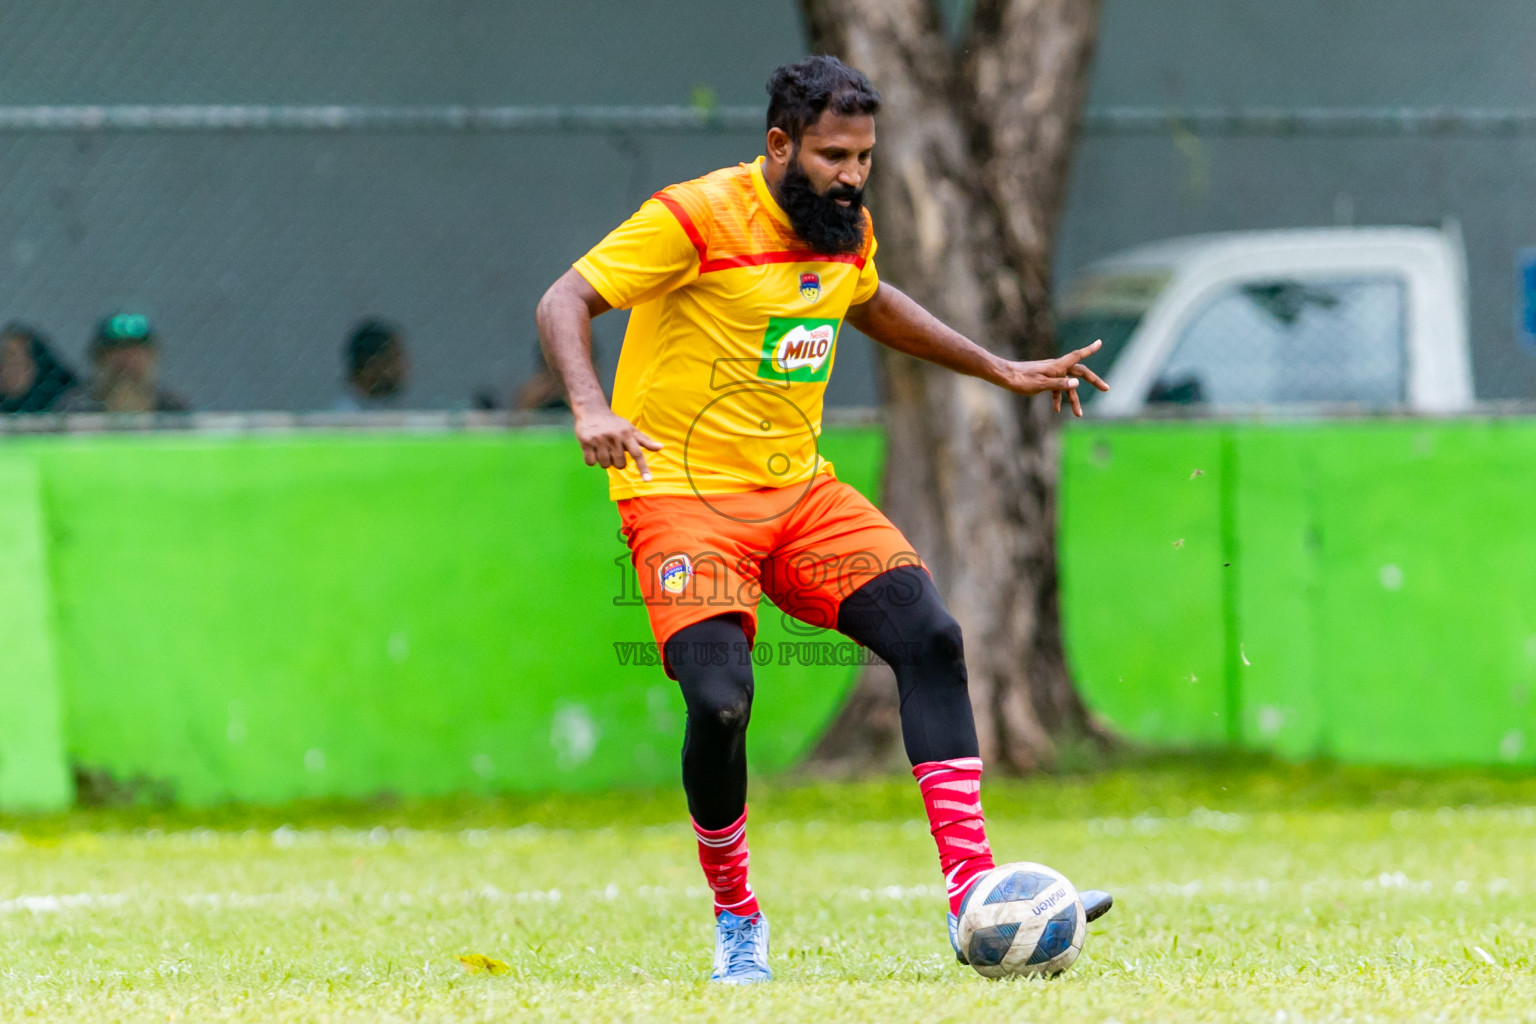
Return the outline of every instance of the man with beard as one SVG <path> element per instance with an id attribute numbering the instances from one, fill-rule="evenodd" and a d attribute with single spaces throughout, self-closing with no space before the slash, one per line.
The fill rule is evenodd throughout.
<path id="1" fill-rule="evenodd" d="M 1064 394 L 1079 415 L 1078 381 L 1107 388 L 1082 362 L 1098 345 L 1049 361 L 1005 361 L 957 334 L 876 275 L 874 230 L 862 203 L 880 98 L 864 75 L 831 57 L 813 57 L 776 69 L 768 84 L 767 156 L 662 190 L 565 273 L 542 298 L 537 315 L 543 349 L 566 388 L 586 463 L 606 468 L 665 670 L 681 687 L 687 713 L 681 772 L 702 868 L 713 893 L 717 928 L 713 980 L 738 983 L 768 980 L 768 927 L 748 881 L 745 737 L 753 696 L 752 647 L 759 597 L 765 594 L 789 616 L 851 636 L 892 666 L 898 682 L 903 736 L 935 838 L 948 893 L 951 931 L 971 884 L 993 866 L 978 795 L 981 770 L 960 634 L 920 559 L 897 529 L 817 455 L 823 397 L 844 318 L 881 344 L 1025 395 L 1053 392 L 1058 410 Z M 612 308 L 632 308 L 609 407 L 591 364 L 591 319 Z M 1108 894 L 1083 892 L 1090 918 L 1109 909 Z"/>

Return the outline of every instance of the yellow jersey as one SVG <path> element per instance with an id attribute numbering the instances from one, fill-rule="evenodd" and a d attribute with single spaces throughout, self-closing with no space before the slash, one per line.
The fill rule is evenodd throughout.
<path id="1" fill-rule="evenodd" d="M 864 242 L 856 253 L 825 255 L 808 250 L 764 181 L 761 158 L 661 190 L 573 266 L 612 307 L 632 309 L 614 382 L 613 409 L 665 448 L 646 457 L 653 480 L 644 483 L 632 462 L 623 470 L 609 469 L 610 495 L 615 500 L 643 495 L 731 493 L 804 484 L 832 467 L 818 456 L 824 393 L 834 362 L 841 325 L 849 307 L 871 300 L 879 286 L 874 260 L 876 243 L 867 211 Z"/>

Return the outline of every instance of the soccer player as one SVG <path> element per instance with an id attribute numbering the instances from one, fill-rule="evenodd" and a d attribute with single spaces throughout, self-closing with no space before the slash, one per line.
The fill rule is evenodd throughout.
<path id="1" fill-rule="evenodd" d="M 1082 361 L 1099 343 L 1050 361 L 1005 361 L 950 329 L 875 273 L 876 240 L 863 202 L 880 99 L 866 76 L 831 57 L 817 56 L 778 68 L 768 82 L 766 157 L 660 190 L 553 284 L 537 306 L 541 344 L 567 391 L 586 463 L 605 468 L 666 671 L 679 684 L 687 709 L 681 772 L 704 874 L 713 892 L 717 927 L 713 980 L 737 983 L 769 980 L 768 927 L 748 880 L 746 735 L 753 693 L 751 647 L 761 593 L 795 618 L 848 635 L 893 666 L 899 690 L 903 738 L 931 825 L 947 889 L 951 944 L 961 903 L 974 880 L 994 866 L 978 796 L 981 770 L 959 628 L 903 534 L 817 455 L 823 397 L 844 319 L 881 344 L 1027 396 L 1050 391 L 1059 412 L 1064 395 L 1080 416 L 1079 381 L 1108 388 Z M 610 407 L 593 370 L 591 319 L 613 308 L 631 308 Z M 1107 893 L 1083 892 L 1090 919 L 1109 909 Z"/>

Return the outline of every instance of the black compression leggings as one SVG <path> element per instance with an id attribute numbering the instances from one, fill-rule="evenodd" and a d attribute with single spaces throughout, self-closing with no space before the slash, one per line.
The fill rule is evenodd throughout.
<path id="1" fill-rule="evenodd" d="M 912 764 L 978 755 L 978 745 L 968 696 L 961 633 L 925 570 L 911 565 L 882 573 L 850 595 L 839 609 L 836 629 L 873 651 L 893 668 L 897 679 L 904 745 Z M 681 767 L 690 813 L 702 828 L 717 830 L 734 823 L 744 811 L 747 780 L 745 739 L 754 691 L 751 660 L 741 656 L 747 640 L 739 616 L 732 614 L 701 621 L 676 633 L 666 645 L 667 665 L 679 683 L 688 709 Z"/>

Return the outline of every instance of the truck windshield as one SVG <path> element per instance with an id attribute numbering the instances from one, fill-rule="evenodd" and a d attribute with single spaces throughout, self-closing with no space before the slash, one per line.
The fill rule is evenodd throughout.
<path id="1" fill-rule="evenodd" d="M 1172 277 L 1171 272 L 1163 269 L 1107 274 L 1090 274 L 1076 282 L 1069 290 L 1058 314 L 1058 350 L 1064 352 L 1085 346 L 1102 338 L 1103 348 L 1088 364 L 1103 377 L 1107 375 L 1153 303 Z M 1084 398 L 1090 398 L 1097 392 L 1086 388 Z"/>

